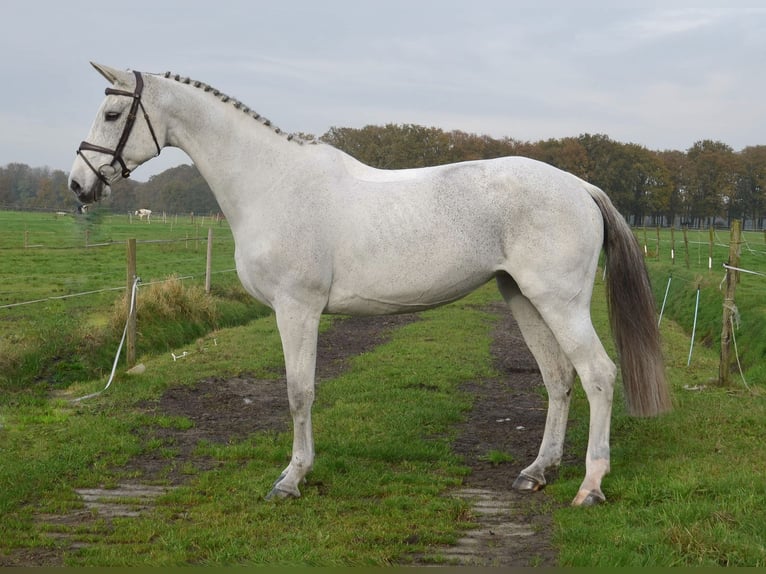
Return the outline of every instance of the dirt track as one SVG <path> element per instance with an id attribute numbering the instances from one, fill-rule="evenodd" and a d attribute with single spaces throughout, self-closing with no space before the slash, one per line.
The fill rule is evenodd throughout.
<path id="1" fill-rule="evenodd" d="M 466 382 L 464 388 L 475 395 L 474 407 L 460 429 L 454 447 L 472 470 L 463 487 L 453 495 L 472 501 L 477 528 L 467 534 L 455 548 L 436 548 L 427 555 L 411 557 L 414 564 L 431 562 L 436 556 L 455 564 L 486 566 L 555 566 L 557 554 L 551 543 L 551 501 L 542 493 L 532 495 L 515 493 L 510 487 L 518 472 L 536 456 L 545 420 L 545 407 L 540 376 L 515 324 L 501 304 L 489 310 L 503 315 L 493 338 L 492 352 L 501 375 L 498 379 Z M 232 379 L 206 379 L 192 386 L 169 389 L 154 408 L 166 414 L 183 416 L 195 422 L 191 429 L 151 429 L 151 439 L 171 440 L 179 453 L 170 463 L 166 457 L 149 455 L 133 459 L 124 470 L 135 471 L 147 481 L 161 477 L 171 486 L 183 483 L 188 477 L 182 470 L 190 464 L 201 470 L 213 468 L 217 462 L 193 454 L 199 440 L 226 443 L 259 430 L 287 430 L 288 410 L 284 380 L 255 380 L 244 375 Z M 384 342 L 393 329 L 419 319 L 413 315 L 343 319 L 320 337 L 317 371 L 319 381 L 337 376 L 344 368 L 348 358 L 367 351 Z M 104 500 L 108 493 L 78 492 L 89 510 L 74 515 L 37 517 L 55 537 L 55 524 L 69 525 L 127 515 L 128 510 Z M 30 550 L 0 558 L 0 566 L 61 566 L 63 557 L 50 551 L 36 553 Z M 144 497 L 146 508 L 151 508 L 151 499 L 165 491 L 141 490 L 141 484 L 126 484 L 120 487 Z M 512 453 L 513 461 L 497 464 L 486 460 L 486 454 L 492 451 Z M 80 541 L 72 538 L 70 548 L 76 548 Z"/>

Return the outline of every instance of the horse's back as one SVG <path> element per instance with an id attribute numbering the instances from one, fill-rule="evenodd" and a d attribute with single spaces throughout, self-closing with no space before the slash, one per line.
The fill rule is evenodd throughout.
<path id="1" fill-rule="evenodd" d="M 541 248 L 545 237 L 571 245 L 581 248 L 588 244 L 599 250 L 603 239 L 603 227 L 601 214 L 589 191 L 590 184 L 569 173 L 542 162 L 523 157 L 513 156 L 486 160 L 477 160 L 409 170 L 377 170 L 358 164 L 347 182 L 337 190 L 336 204 L 331 211 L 335 220 L 331 226 L 342 233 L 345 245 L 362 245 L 366 251 L 380 252 L 388 244 L 398 250 L 403 243 L 427 245 L 439 248 L 462 247 L 475 255 L 495 255 L 534 244 Z"/>
<path id="2" fill-rule="evenodd" d="M 544 274 L 564 273 L 583 282 L 592 271 L 603 239 L 601 217 L 582 180 L 546 164 L 524 158 L 510 157 L 491 160 L 464 162 L 414 170 L 366 170 L 358 165 L 334 212 L 334 223 L 328 227 L 329 255 L 332 261 L 332 284 L 328 300 L 328 311 L 346 313 L 369 312 L 397 312 L 427 308 L 460 298 L 502 271 L 512 276 L 520 283 L 545 281 Z"/>

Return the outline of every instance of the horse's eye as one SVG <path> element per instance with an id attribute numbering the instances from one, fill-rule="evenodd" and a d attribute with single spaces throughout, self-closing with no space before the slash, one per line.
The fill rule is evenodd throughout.
<path id="1" fill-rule="evenodd" d="M 120 117 L 120 113 L 118 112 L 106 112 L 105 115 L 105 120 L 109 122 L 111 122 L 115 121 Z"/>

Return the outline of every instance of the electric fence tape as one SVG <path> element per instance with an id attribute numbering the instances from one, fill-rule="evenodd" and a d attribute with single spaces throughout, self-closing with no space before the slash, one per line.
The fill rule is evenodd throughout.
<path id="1" fill-rule="evenodd" d="M 126 338 L 128 328 L 128 324 L 135 308 L 136 300 L 137 288 L 141 281 L 140 277 L 135 277 L 132 288 L 130 298 L 130 306 L 127 317 L 121 340 L 119 344 L 113 364 L 110 376 L 104 388 L 100 391 L 83 396 L 72 400 L 72 402 L 77 402 L 98 396 L 109 388 L 113 380 L 121 352 L 123 346 Z"/>

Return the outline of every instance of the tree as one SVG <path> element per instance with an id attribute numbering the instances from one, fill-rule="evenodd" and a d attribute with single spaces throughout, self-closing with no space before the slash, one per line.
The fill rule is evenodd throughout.
<path id="1" fill-rule="evenodd" d="M 644 147 L 636 144 L 621 144 L 619 151 L 622 174 L 621 179 L 627 190 L 633 196 L 628 212 L 635 225 L 644 225 L 645 217 L 651 216 L 655 224 L 664 224 L 661 220 L 668 207 L 670 201 L 671 187 L 665 167 L 657 155 Z"/>
<path id="2" fill-rule="evenodd" d="M 587 178 L 587 172 L 589 164 L 588 152 L 582 142 L 577 138 L 551 139 L 539 142 L 529 151 L 530 156 L 541 161 L 548 163 L 585 179 Z"/>
<path id="3" fill-rule="evenodd" d="M 148 208 L 158 212 L 165 211 L 173 213 L 185 213 L 192 212 L 198 214 L 219 213 L 220 209 L 214 196 L 208 185 L 195 166 L 191 165 L 180 165 L 156 175 L 136 189 L 136 193 L 131 210 L 142 208 Z"/>
<path id="4" fill-rule="evenodd" d="M 37 191 L 30 205 L 37 208 L 45 208 L 54 209 L 56 206 L 56 195 L 53 188 L 52 181 L 50 178 L 44 178 L 39 180 L 37 186 Z"/>
<path id="5" fill-rule="evenodd" d="M 695 143 L 687 152 L 690 164 L 690 198 L 692 210 L 691 217 L 700 221 L 704 220 L 708 224 L 713 224 L 718 217 L 726 213 L 731 215 L 729 211 L 735 191 L 736 173 L 736 159 L 732 148 L 723 142 L 710 140 L 702 140 Z"/>
<path id="6" fill-rule="evenodd" d="M 334 127 L 322 136 L 321 140 L 342 150 L 359 160 L 374 167 L 385 169 L 398 169 L 430 166 L 444 163 L 450 152 L 450 138 L 439 128 L 429 128 L 412 124 L 388 124 L 384 126 L 369 125 L 359 129 Z"/>
<path id="7" fill-rule="evenodd" d="M 766 146 L 754 146 L 743 149 L 740 155 L 740 168 L 737 180 L 737 190 L 736 195 L 738 206 L 744 218 L 750 218 L 753 222 L 754 229 L 763 229 L 766 216 Z"/>
<path id="8" fill-rule="evenodd" d="M 447 133 L 449 144 L 448 153 L 440 157 L 440 163 L 488 159 L 521 154 L 524 144 L 510 138 L 496 139 L 486 135 L 481 136 L 457 130 Z"/>
<path id="9" fill-rule="evenodd" d="M 368 125 L 361 129 L 332 127 L 320 139 L 375 167 L 388 169 L 422 167 L 462 161 L 519 155 L 541 160 L 582 178 L 603 189 L 629 221 L 640 226 L 648 217 L 656 224 L 673 224 L 679 216 L 682 224 L 705 225 L 723 216 L 754 221 L 755 228 L 766 226 L 766 146 L 753 146 L 736 153 L 725 142 L 700 140 L 686 151 L 650 151 L 640 145 L 615 142 L 602 133 L 533 142 L 521 142 L 508 137 L 498 139 L 457 130 L 446 132 L 438 128 L 409 124 L 388 124 L 383 126 Z M 180 165 L 155 176 L 145 183 L 125 179 L 114 184 L 111 196 L 103 202 L 102 209 L 125 213 L 146 207 L 158 212 L 207 214 L 220 212 L 216 199 L 194 165 Z M 73 210 L 77 202 L 69 190 L 66 172 L 12 163 L 0 168 L 0 207 L 12 208 Z M 299 134 L 303 139 L 312 140 L 313 135 Z"/>
<path id="10" fill-rule="evenodd" d="M 37 188 L 36 182 L 31 168 L 28 165 L 19 163 L 11 163 L 6 166 L 2 180 L 1 179 L 4 189 L 0 193 L 0 197 L 4 197 L 4 202 L 19 207 L 28 206 L 29 200 L 35 195 Z"/>
<path id="11" fill-rule="evenodd" d="M 687 155 L 681 151 L 666 150 L 657 154 L 658 160 L 662 163 L 667 193 L 667 199 L 664 212 L 668 222 L 672 225 L 676 217 L 680 216 L 682 225 L 688 225 L 691 221 L 691 208 L 689 194 L 690 167 Z"/>

